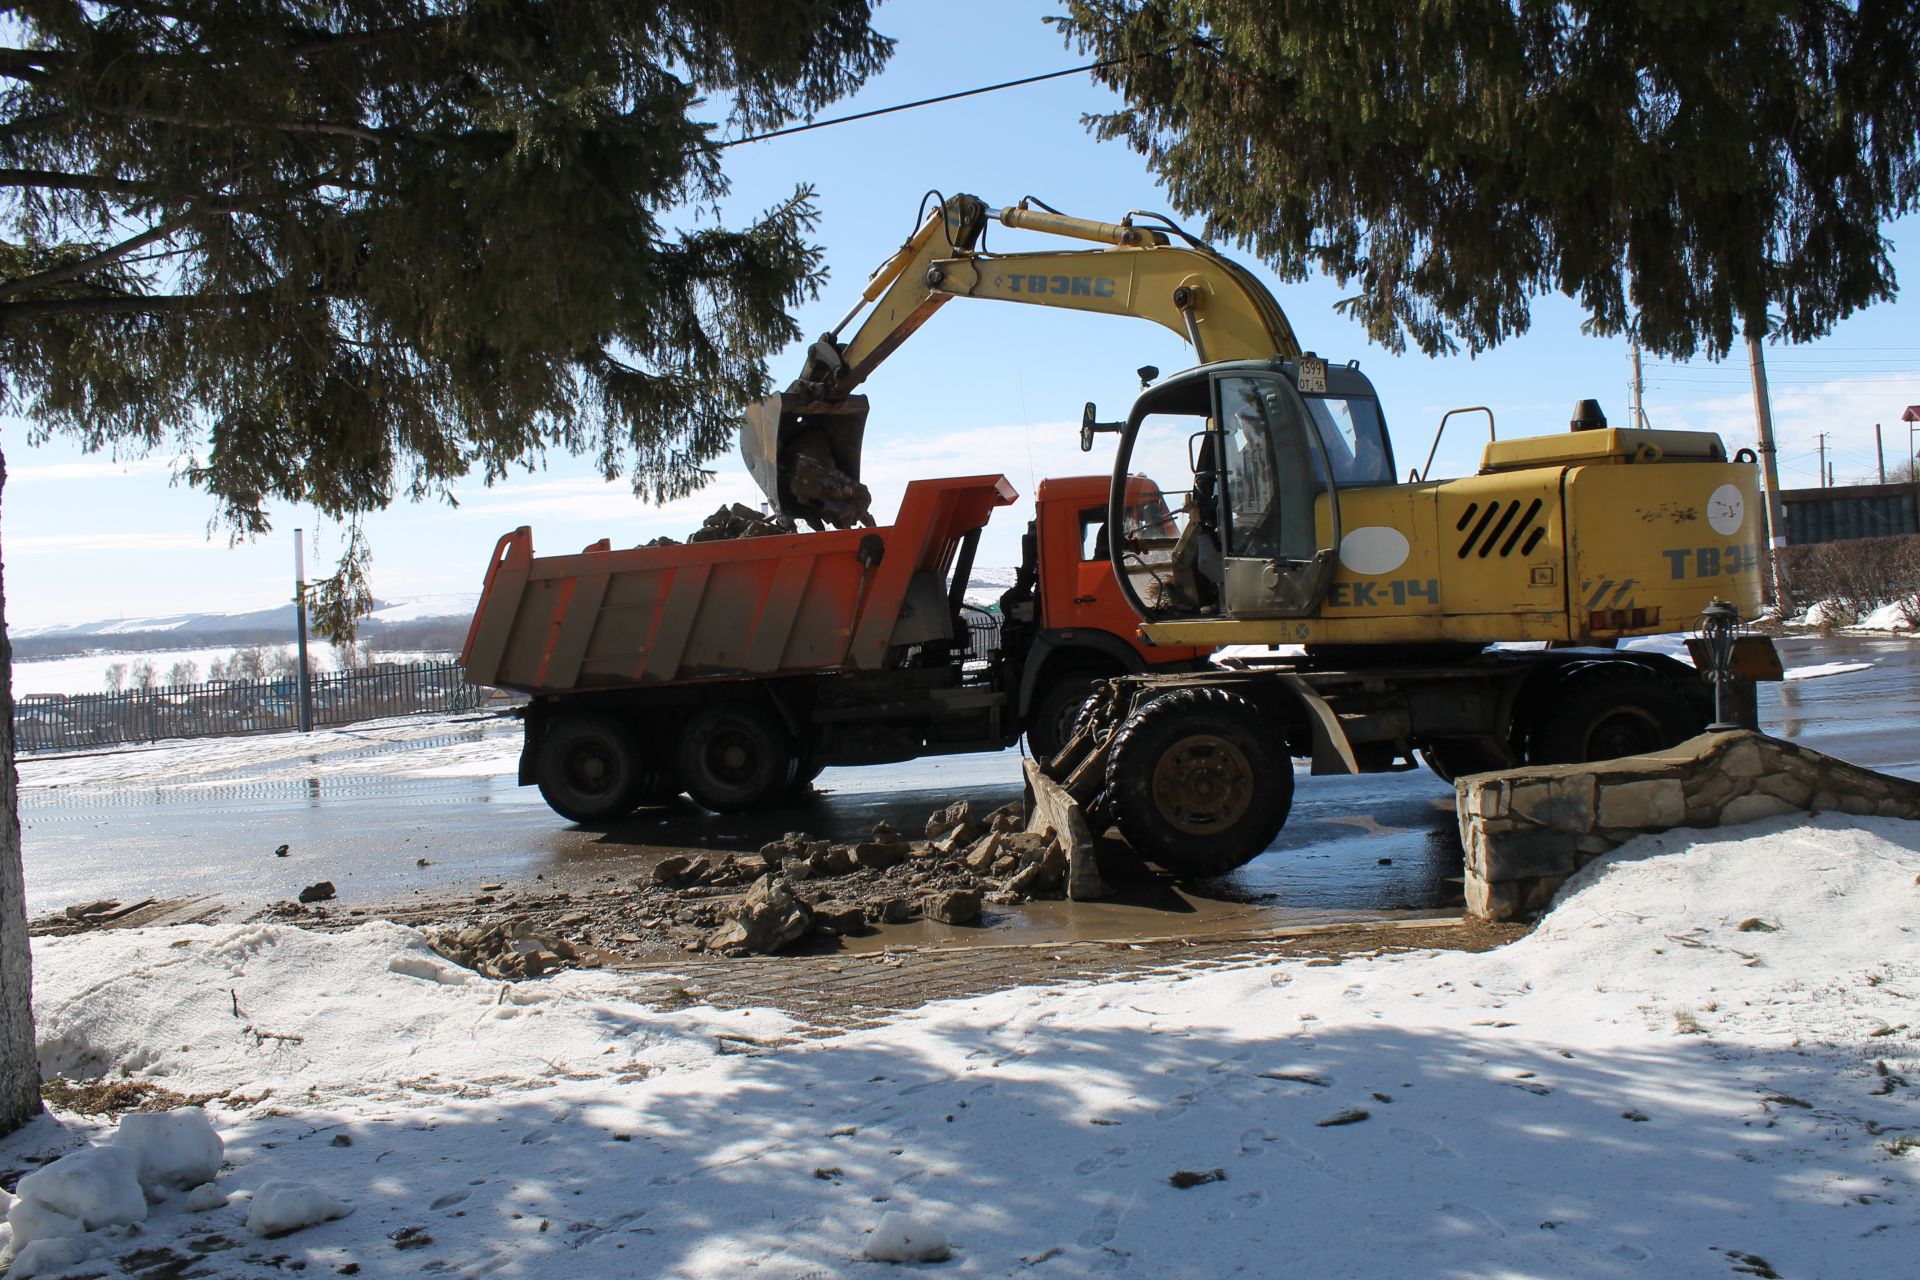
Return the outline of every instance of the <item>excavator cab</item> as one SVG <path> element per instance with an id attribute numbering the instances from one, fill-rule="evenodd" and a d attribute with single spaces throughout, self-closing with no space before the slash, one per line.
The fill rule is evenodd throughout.
<path id="1" fill-rule="evenodd" d="M 1170 378 L 1139 397 L 1125 425 L 1115 461 L 1115 494 L 1123 493 L 1121 478 L 1136 470 L 1173 475 L 1179 465 L 1164 455 L 1184 438 L 1192 487 L 1181 496 L 1180 527 L 1170 546 L 1164 533 L 1132 527 L 1117 500 L 1108 521 L 1118 531 L 1116 574 L 1128 601 L 1150 622 L 1206 617 L 1275 618 L 1307 616 L 1316 612 L 1334 574 L 1342 532 L 1339 500 L 1343 488 L 1393 483 L 1391 444 L 1370 383 L 1352 366 L 1334 368 L 1310 357 L 1300 360 L 1239 361 L 1196 369 Z M 1301 392 L 1302 365 L 1312 393 Z"/>

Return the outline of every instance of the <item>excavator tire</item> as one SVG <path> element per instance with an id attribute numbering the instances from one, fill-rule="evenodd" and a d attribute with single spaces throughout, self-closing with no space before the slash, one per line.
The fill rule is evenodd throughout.
<path id="1" fill-rule="evenodd" d="M 1705 718 L 1681 688 L 1657 673 L 1633 664 L 1613 663 L 1582 670 L 1552 691 L 1551 705 L 1543 709 L 1535 721 L 1529 752 L 1530 764 L 1584 763 L 1662 750 L 1695 735 L 1704 728 Z"/>
<path id="2" fill-rule="evenodd" d="M 737 702 L 712 705 L 697 712 L 682 733 L 676 759 L 678 778 L 694 801 L 717 813 L 735 813 L 765 807 L 784 798 L 795 768 L 795 750 L 785 729 L 771 710 L 754 704 Z"/>
<path id="3" fill-rule="evenodd" d="M 643 792 L 656 773 L 648 764 L 638 741 L 625 724 L 612 717 L 582 712 L 561 717 L 549 725 L 538 747 L 537 784 L 543 797 L 554 811 L 575 823 L 592 824 L 617 819 L 632 811 L 642 800 Z"/>
<path id="4" fill-rule="evenodd" d="M 1202 879 L 1227 873 L 1263 853 L 1285 823 L 1293 793 L 1293 767 L 1283 745 L 1272 736 L 1255 704 L 1221 688 L 1188 688 L 1167 693 L 1144 704 L 1116 734 L 1107 766 L 1105 801 L 1135 852 L 1181 878 Z"/>

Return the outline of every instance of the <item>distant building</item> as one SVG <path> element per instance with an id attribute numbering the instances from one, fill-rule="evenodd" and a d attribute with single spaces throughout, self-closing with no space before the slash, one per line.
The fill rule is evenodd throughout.
<path id="1" fill-rule="evenodd" d="M 1790 545 L 1804 545 L 1858 539 L 1920 534 L 1920 482 L 1782 490 L 1781 495 L 1785 513 L 1787 540 Z M 1906 411 L 1920 421 L 1920 405 Z"/>

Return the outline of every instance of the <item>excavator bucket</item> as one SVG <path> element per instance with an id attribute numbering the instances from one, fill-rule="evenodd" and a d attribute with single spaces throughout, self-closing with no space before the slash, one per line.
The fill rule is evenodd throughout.
<path id="1" fill-rule="evenodd" d="M 803 521 L 817 530 L 829 524 L 836 528 L 873 525 L 870 491 L 859 482 L 861 448 L 868 409 L 867 398 L 857 395 L 830 402 L 788 392 L 768 397 L 746 408 L 746 424 L 741 433 L 741 450 L 750 475 L 768 496 L 774 514 L 791 521 Z"/>

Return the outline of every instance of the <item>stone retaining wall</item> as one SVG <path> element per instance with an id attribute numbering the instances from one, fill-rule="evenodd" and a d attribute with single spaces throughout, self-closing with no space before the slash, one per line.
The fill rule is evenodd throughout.
<path id="1" fill-rule="evenodd" d="M 1714 827 L 1741 824 L 1796 811 L 1920 819 L 1920 784 L 1862 768 L 1789 742 L 1745 730 L 1701 735 L 1664 752 L 1581 765 L 1529 767 L 1462 777 L 1456 784 L 1468 913 L 1484 919 L 1513 920 L 1543 911 L 1560 885 L 1587 862 L 1637 835 L 1680 827 Z"/>

